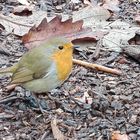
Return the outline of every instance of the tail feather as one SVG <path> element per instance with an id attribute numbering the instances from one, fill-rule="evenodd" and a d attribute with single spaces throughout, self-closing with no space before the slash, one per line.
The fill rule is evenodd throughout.
<path id="1" fill-rule="evenodd" d="M 9 73 L 14 73 L 16 71 L 17 67 L 17 65 L 16 65 L 9 67 L 5 68 L 1 68 L 0 70 L 0 74 Z"/>

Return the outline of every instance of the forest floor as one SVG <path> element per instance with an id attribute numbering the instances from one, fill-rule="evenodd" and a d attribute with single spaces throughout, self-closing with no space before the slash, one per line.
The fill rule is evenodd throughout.
<path id="1" fill-rule="evenodd" d="M 41 105 L 46 111 L 46 113 L 42 114 L 39 109 L 35 100 L 31 93 L 19 86 L 9 91 L 5 90 L 4 88 L 10 81 L 9 75 L 1 75 L 0 80 L 0 140 L 13 140 L 17 139 L 22 140 L 52 140 L 59 136 L 58 140 L 65 140 L 69 139 L 76 140 L 115 140 L 116 133 L 119 135 L 117 140 L 140 140 L 140 63 L 136 60 L 122 52 L 120 53 L 113 51 L 109 51 L 101 47 L 99 57 L 96 61 L 93 56 L 94 50 L 89 42 L 91 46 L 87 49 L 83 49 L 79 51 L 74 51 L 74 58 L 93 63 L 96 63 L 110 67 L 114 67 L 121 70 L 124 73 L 120 76 L 86 68 L 78 65 L 74 65 L 70 77 L 66 80 L 62 86 L 53 90 L 47 94 L 40 94 L 38 97 Z M 12 33 L 8 34 L 0 23 L 0 67 L 7 67 L 12 65 L 18 61 L 19 59 L 27 50 L 22 44 L 20 39 Z M 118 18 L 123 19 L 131 24 L 135 23 L 134 18 L 135 14 L 140 8 L 140 4 L 137 2 L 122 1 L 119 7 L 121 9 L 118 14 Z M 8 0 L 5 2 L 0 2 L 0 12 L 7 16 L 11 13 L 14 6 L 21 5 L 17 2 Z M 37 8 L 46 9 L 37 0 L 35 4 Z M 80 5 L 84 5 L 82 1 Z"/>

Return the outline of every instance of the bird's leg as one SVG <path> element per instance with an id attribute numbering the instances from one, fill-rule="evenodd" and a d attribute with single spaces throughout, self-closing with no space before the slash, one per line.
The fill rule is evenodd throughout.
<path id="1" fill-rule="evenodd" d="M 43 109 L 38 98 L 36 93 L 33 93 L 34 98 L 35 97 L 37 105 L 38 105 L 39 109 L 42 114 L 46 113 L 47 111 Z"/>
<path id="2" fill-rule="evenodd" d="M 26 90 L 26 92 L 22 93 L 20 93 L 20 96 L 24 97 L 25 101 L 29 104 L 30 104 L 30 106 L 35 108 L 39 108 L 40 112 L 43 114 L 47 112 L 47 111 L 43 109 L 41 104 L 40 103 L 38 96 L 37 98 L 37 93 L 32 92 L 32 94 L 30 91 Z"/>
<path id="3" fill-rule="evenodd" d="M 26 102 L 26 104 L 30 105 L 31 108 L 32 106 L 35 110 L 35 108 L 39 108 L 39 111 L 43 114 L 47 112 L 45 109 L 44 110 L 42 106 L 43 105 L 41 105 L 36 93 L 31 93 L 31 92 L 27 90 L 23 90 L 25 89 L 21 87 L 17 87 L 15 90 L 15 92 L 13 92 L 9 95 L 1 99 L 0 100 L 0 104 L 4 104 L 10 102 L 12 102 L 18 99 L 21 99 Z M 45 106 L 43 107 L 45 108 Z"/>
<path id="4" fill-rule="evenodd" d="M 37 96 L 37 93 L 31 92 L 28 90 L 24 91 L 26 92 L 20 92 L 19 95 L 16 96 L 23 97 L 26 102 L 32 107 L 35 108 L 39 108 L 40 112 L 43 114 L 47 111 L 43 109 Z"/>

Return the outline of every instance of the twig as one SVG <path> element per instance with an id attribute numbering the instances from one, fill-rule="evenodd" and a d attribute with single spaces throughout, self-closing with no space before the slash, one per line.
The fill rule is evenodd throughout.
<path id="1" fill-rule="evenodd" d="M 92 59 L 97 60 L 99 57 L 100 51 L 102 44 L 102 40 L 100 39 L 97 43 L 96 48 L 94 52 L 90 57 L 90 61 Z"/>
<path id="2" fill-rule="evenodd" d="M 5 48 L 0 47 L 0 54 L 3 54 L 9 56 L 12 54 Z"/>
<path id="3" fill-rule="evenodd" d="M 0 104 L 5 104 L 11 102 L 12 102 L 17 99 L 23 99 L 24 100 L 23 96 L 17 96 L 17 93 L 13 93 L 1 99 L 0 100 Z"/>
<path id="4" fill-rule="evenodd" d="M 99 58 L 100 50 L 100 49 L 102 45 L 102 40 L 100 39 L 97 43 L 95 51 L 93 54 L 93 58 L 95 59 Z"/>
<path id="5" fill-rule="evenodd" d="M 0 113 L 0 119 L 9 119 L 14 117 L 15 116 L 11 114 L 7 114 L 3 112 L 4 113 Z"/>
<path id="6" fill-rule="evenodd" d="M 45 140 L 48 133 L 49 132 L 45 132 L 40 139 L 41 140 Z"/>
<path id="7" fill-rule="evenodd" d="M 46 138 L 49 132 L 48 131 L 49 128 L 50 130 L 49 126 L 50 127 L 50 123 L 49 125 L 48 124 L 46 128 L 47 132 L 46 130 L 39 140 L 46 140 Z"/>
<path id="8" fill-rule="evenodd" d="M 11 97 L 0 100 L 0 104 L 4 104 L 15 101 L 17 99 L 24 99 L 20 97 L 18 97 L 14 96 L 16 97 Z"/>
<path id="9" fill-rule="evenodd" d="M 60 140 L 65 140 L 65 136 L 63 134 L 59 129 L 57 125 L 57 119 L 55 118 L 51 120 L 51 126 L 53 135 L 55 139 Z"/>
<path id="10" fill-rule="evenodd" d="M 12 54 L 5 48 L 5 44 L 7 43 L 7 36 L 0 45 L 0 54 L 3 54 L 9 56 Z"/>
<path id="11" fill-rule="evenodd" d="M 73 59 L 73 61 L 76 65 L 77 64 L 90 68 L 102 71 L 109 73 L 116 74 L 116 75 L 120 75 L 123 73 L 119 70 L 110 68 L 97 64 L 94 64 L 86 62 L 79 60 Z"/>
<path id="12" fill-rule="evenodd" d="M 11 85 L 7 85 L 5 88 L 6 91 L 10 91 L 14 89 L 18 84 L 13 84 Z"/>

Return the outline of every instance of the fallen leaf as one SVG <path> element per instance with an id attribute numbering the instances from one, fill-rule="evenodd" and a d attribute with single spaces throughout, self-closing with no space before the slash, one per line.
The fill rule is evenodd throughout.
<path id="1" fill-rule="evenodd" d="M 140 45 L 128 45 L 125 47 L 123 47 L 123 52 L 129 56 L 130 56 L 139 62 L 140 62 Z"/>
<path id="2" fill-rule="evenodd" d="M 57 119 L 55 118 L 51 120 L 51 125 L 52 131 L 54 138 L 54 139 L 59 140 L 65 140 L 65 138 L 61 131 L 59 129 L 57 125 Z"/>
<path id="3" fill-rule="evenodd" d="M 82 41 L 86 40 L 84 41 L 91 41 L 95 42 L 99 40 L 105 36 L 105 35 L 109 33 L 107 31 L 99 30 L 91 30 L 93 31 L 85 32 L 87 31 L 83 32 L 85 31 L 79 33 L 78 35 L 75 35 L 75 39 L 74 37 L 72 42 Z"/>
<path id="4" fill-rule="evenodd" d="M 112 133 L 111 140 L 130 140 L 126 134 L 121 134 L 120 131 L 115 131 Z"/>
<path id="5" fill-rule="evenodd" d="M 57 36 L 65 36 L 65 37 L 70 39 L 71 40 L 82 38 L 90 37 L 92 38 L 96 38 L 96 37 L 89 35 L 88 37 L 88 32 L 91 32 L 90 28 L 82 29 L 83 21 L 81 20 L 74 22 L 72 22 L 72 19 L 69 19 L 63 22 L 62 23 L 60 16 L 59 18 L 58 16 L 54 18 L 49 22 L 48 23 L 46 18 L 42 20 L 38 27 L 32 27 L 28 33 L 23 36 L 22 40 L 26 47 L 29 49 L 37 46 L 48 39 Z"/>
<path id="6" fill-rule="evenodd" d="M 28 49 L 35 47 L 39 45 L 48 39 L 57 36 L 64 36 L 72 41 L 83 40 L 89 40 L 96 41 L 100 39 L 106 34 L 108 33 L 108 32 L 98 29 L 92 29 L 88 27 L 83 28 L 83 24 L 84 24 L 82 19 L 80 20 L 76 20 L 76 17 L 74 20 L 76 22 L 72 22 L 73 20 L 74 19 L 68 19 L 64 21 L 63 22 L 60 16 L 56 16 L 58 17 L 53 18 L 49 23 L 46 18 L 42 20 L 42 21 L 38 26 L 34 26 L 30 29 L 28 33 L 23 36 L 22 41 Z M 106 17 L 104 17 L 104 20 L 108 18 Z"/>
<path id="7" fill-rule="evenodd" d="M 120 11 L 119 4 L 120 2 L 117 0 L 104 0 L 103 8 L 104 6 L 104 8 L 109 10 L 113 12 L 119 12 Z"/>
<path id="8" fill-rule="evenodd" d="M 9 16 L 5 16 L 1 14 L 0 15 L 0 24 L 4 26 L 5 30 L 9 33 L 13 32 L 15 35 L 22 36 L 27 33 L 28 33 L 28 32 L 32 26 L 37 25 L 47 16 L 47 13 L 42 11 L 35 11 L 37 12 L 32 12 L 34 13 L 30 16 L 29 17 L 21 16 L 14 15 L 13 13 L 9 14 Z M 51 17 L 50 20 L 52 19 Z"/>
<path id="9" fill-rule="evenodd" d="M 84 8 L 83 9 L 76 12 L 74 12 L 73 17 L 73 21 L 81 20 L 82 18 L 83 22 L 84 20 L 83 27 L 90 27 L 98 29 L 104 28 L 103 27 L 108 25 L 110 23 L 107 21 L 106 20 L 110 18 L 111 15 L 109 11 L 102 7 L 98 6 L 89 6 Z"/>
<path id="10" fill-rule="evenodd" d="M 121 46 L 122 48 L 122 42 L 125 42 L 126 43 L 132 38 L 136 35 L 136 30 L 137 32 L 140 28 L 140 27 L 130 25 L 130 24 L 120 20 L 116 20 L 116 21 L 109 25 L 108 28 L 112 29 L 108 34 L 103 37 L 103 46 L 108 49 L 111 50 L 118 52 L 121 52 L 122 51 Z"/>
<path id="11" fill-rule="evenodd" d="M 21 6 L 14 7 L 13 13 L 14 15 L 23 16 L 28 16 L 32 15 L 33 6 L 32 8 L 32 6 L 23 6 L 19 5 Z"/>
<path id="12" fill-rule="evenodd" d="M 33 12 L 32 16 L 26 17 L 17 16 L 11 13 L 9 17 L 8 17 L 1 15 L 0 16 L 1 17 L 0 22 L 5 28 L 5 30 L 9 33 L 13 32 L 16 35 L 21 36 L 25 35 L 23 38 L 23 42 L 27 48 L 31 47 L 31 48 L 38 45 L 47 39 L 54 36 L 63 35 L 72 40 L 80 39 L 85 40 L 91 40 L 93 41 L 98 40 L 108 33 L 102 29 L 110 23 L 106 21 L 110 16 L 110 14 L 106 9 L 99 7 L 88 7 L 86 8 L 79 12 L 74 13 L 73 19 L 73 23 L 72 24 L 72 19 L 67 19 L 65 22 L 63 17 L 63 21 L 61 21 L 61 18 L 56 17 L 58 18 L 50 17 L 52 18 L 47 18 L 47 21 L 45 21 L 44 17 L 46 18 L 47 17 L 47 13 L 39 12 L 41 11 Z M 81 20 L 77 20 L 80 16 Z M 86 27 L 92 27 L 92 30 L 89 28 Z M 84 18 L 84 24 L 82 19 L 82 18 Z"/>

